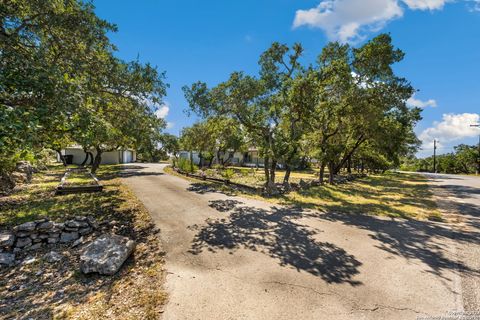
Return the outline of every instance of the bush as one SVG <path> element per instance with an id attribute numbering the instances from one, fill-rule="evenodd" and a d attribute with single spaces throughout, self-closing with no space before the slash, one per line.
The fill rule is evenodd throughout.
<path id="1" fill-rule="evenodd" d="M 198 167 L 195 165 L 193 165 L 193 172 L 192 169 L 192 165 L 189 159 L 183 158 L 179 158 L 178 161 L 178 168 L 182 171 L 186 172 L 193 173 L 198 170 Z"/>
<path id="2" fill-rule="evenodd" d="M 228 180 L 231 180 L 235 174 L 235 171 L 233 169 L 229 168 L 225 170 L 222 175 L 223 175 L 224 178 Z"/>

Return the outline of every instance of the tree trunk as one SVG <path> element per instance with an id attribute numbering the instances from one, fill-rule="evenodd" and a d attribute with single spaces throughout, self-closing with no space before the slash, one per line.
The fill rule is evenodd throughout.
<path id="1" fill-rule="evenodd" d="M 90 156 L 90 161 L 89 165 L 92 166 L 93 164 L 94 159 L 93 154 L 92 152 L 88 152 L 89 158 Z"/>
<path id="2" fill-rule="evenodd" d="M 334 163 L 330 161 L 328 165 L 329 171 L 329 181 L 328 179 L 329 184 L 333 184 L 334 183 L 334 179 L 335 171 L 334 173 L 335 167 Z"/>
<path id="3" fill-rule="evenodd" d="M 87 149 L 83 149 L 84 153 L 85 153 L 85 157 L 82 163 L 81 164 L 82 167 L 85 166 L 85 165 L 87 162 L 89 158 L 89 153 Z"/>
<path id="4" fill-rule="evenodd" d="M 291 173 L 291 169 L 290 165 L 286 165 L 286 170 L 283 183 L 286 184 L 290 183 L 289 182 L 290 175 Z"/>
<path id="5" fill-rule="evenodd" d="M 95 174 L 99 167 L 101 162 L 103 150 L 99 149 L 101 148 L 96 148 L 97 153 L 96 153 L 92 166 L 91 171 L 94 175 Z"/>
<path id="6" fill-rule="evenodd" d="M 320 166 L 320 170 L 319 177 L 320 184 L 324 184 L 324 180 L 325 168 L 325 163 L 321 162 Z"/>
<path id="7" fill-rule="evenodd" d="M 275 184 L 275 179 L 276 169 L 277 161 L 273 160 L 271 162 L 270 175 L 270 179 L 273 184 Z"/>
<path id="8" fill-rule="evenodd" d="M 350 174 L 352 173 L 352 168 L 351 170 L 352 165 L 351 161 L 351 157 L 349 157 L 347 161 L 347 173 Z"/>
<path id="9" fill-rule="evenodd" d="M 193 153 L 194 152 L 190 151 L 190 169 L 192 174 L 194 170 L 193 157 Z"/>
<path id="10" fill-rule="evenodd" d="M 270 179 L 269 169 L 268 165 L 269 167 L 269 159 L 270 158 L 266 157 L 264 159 L 264 172 L 266 184 L 267 185 Z"/>
<path id="11" fill-rule="evenodd" d="M 60 159 L 61 162 L 62 160 L 62 164 L 66 167 L 67 165 L 65 157 L 62 155 L 61 150 L 57 149 L 54 150 L 57 152 L 57 153 Z"/>
<path id="12" fill-rule="evenodd" d="M 202 153 L 199 153 L 199 168 L 202 169 L 203 167 L 203 157 Z"/>

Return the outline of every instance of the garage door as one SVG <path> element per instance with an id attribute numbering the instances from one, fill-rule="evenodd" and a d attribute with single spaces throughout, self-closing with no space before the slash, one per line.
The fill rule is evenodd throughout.
<path id="1" fill-rule="evenodd" d="M 129 163 L 133 162 L 133 152 L 131 151 L 124 151 L 124 161 L 125 163 Z"/>

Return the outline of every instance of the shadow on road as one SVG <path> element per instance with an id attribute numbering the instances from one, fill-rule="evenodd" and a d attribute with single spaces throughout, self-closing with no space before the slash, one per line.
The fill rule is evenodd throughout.
<path id="1" fill-rule="evenodd" d="M 123 165 L 125 166 L 120 166 L 112 168 L 108 171 L 101 172 L 98 176 L 101 180 L 109 180 L 117 178 L 125 178 L 143 176 L 160 176 L 165 175 L 165 173 L 153 171 L 146 171 L 146 167 L 135 165 Z"/>
<path id="2" fill-rule="evenodd" d="M 442 277 L 442 270 L 452 270 L 455 272 L 480 274 L 480 270 L 472 270 L 459 260 L 448 257 L 448 251 L 449 239 L 457 242 L 476 243 L 480 243 L 480 233 L 476 232 L 466 233 L 454 231 L 449 228 L 445 225 L 427 221 L 405 220 L 386 220 L 368 216 L 329 213 L 314 216 L 330 221 L 336 221 L 359 228 L 371 231 L 371 237 L 379 242 L 378 248 L 393 254 L 412 260 L 419 260 L 429 267 L 431 273 Z"/>
<path id="3" fill-rule="evenodd" d="M 195 225 L 190 228 L 197 231 L 190 252 L 197 255 L 204 250 L 212 252 L 223 250 L 233 251 L 240 248 L 261 252 L 279 260 L 280 265 L 296 268 L 320 277 L 328 283 L 348 283 L 354 286 L 363 284 L 353 279 L 359 272 L 358 267 L 363 264 L 343 249 L 329 242 L 318 242 L 313 238 L 318 232 L 296 222 L 299 218 L 312 218 L 339 222 L 370 231 L 373 239 L 377 241 L 377 248 L 406 259 L 420 261 L 429 267 L 427 271 L 448 281 L 453 280 L 444 277 L 443 271 L 448 270 L 459 273 L 480 275 L 480 270 L 473 270 L 448 254 L 449 240 L 476 244 L 480 243 L 480 232 L 463 233 L 454 231 L 442 224 L 425 221 L 384 219 L 363 215 L 329 213 L 325 214 L 313 211 L 307 211 L 297 207 L 273 207 L 270 211 L 251 207 L 239 206 L 238 202 L 230 200 L 217 200 L 211 203 L 211 206 L 222 212 L 231 211 L 226 218 L 206 220 L 206 225 Z"/>
<path id="4" fill-rule="evenodd" d="M 302 210 L 298 208 L 281 208 L 275 207 L 270 211 L 252 207 L 231 206 L 239 203 L 233 203 L 229 200 L 219 200 L 214 203 L 223 212 L 226 207 L 232 208 L 229 217 L 225 219 L 208 220 L 205 226 L 194 225 L 190 228 L 197 231 L 190 252 L 194 254 L 198 254 L 205 250 L 213 252 L 220 250 L 228 250 L 232 251 L 241 248 L 261 252 L 279 260 L 280 265 L 305 271 L 320 277 L 328 283 L 348 283 L 353 286 L 361 285 L 362 283 L 353 279 L 359 272 L 358 268 L 362 263 L 353 256 L 341 248 L 329 242 L 318 242 L 312 237 L 318 233 L 294 222 L 294 220 L 302 215 Z"/>

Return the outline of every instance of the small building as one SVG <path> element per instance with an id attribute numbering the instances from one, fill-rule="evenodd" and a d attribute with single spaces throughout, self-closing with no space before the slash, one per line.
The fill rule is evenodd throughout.
<path id="1" fill-rule="evenodd" d="M 230 164 L 238 166 L 255 167 L 263 167 L 264 163 L 264 159 L 259 156 L 259 151 L 255 148 L 249 148 L 247 152 L 228 152 L 222 155 L 224 161 L 229 160 Z M 197 165 L 200 163 L 200 157 L 197 151 L 192 152 L 193 163 Z M 179 158 L 190 159 L 190 151 L 179 151 Z M 212 162 L 214 164 L 219 164 L 216 154 Z"/>
<path id="2" fill-rule="evenodd" d="M 102 153 L 102 157 L 101 164 L 118 164 L 131 163 L 136 161 L 136 151 L 132 149 L 117 149 L 119 150 L 110 151 Z M 67 157 L 67 159 L 71 157 L 71 163 L 79 165 L 83 163 L 86 157 L 86 154 L 81 146 L 72 146 L 62 150 L 62 155 Z M 96 152 L 93 148 L 90 151 L 95 158 Z M 61 161 L 57 155 L 57 159 L 59 162 Z M 89 158 L 87 164 L 91 163 Z"/>

